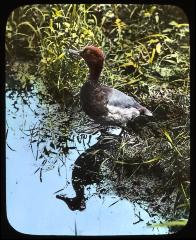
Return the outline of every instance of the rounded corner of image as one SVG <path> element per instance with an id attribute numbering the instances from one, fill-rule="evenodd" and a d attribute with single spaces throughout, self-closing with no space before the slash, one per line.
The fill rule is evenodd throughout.
<path id="1" fill-rule="evenodd" d="M 32 235 L 30 234 L 29 234 L 21 230 L 15 226 L 15 225 L 10 218 L 8 213 L 6 210 L 5 220 L 6 224 L 8 227 L 8 228 L 12 234 L 17 235 Z"/>
<path id="2" fill-rule="evenodd" d="M 173 4 L 169 4 L 169 5 L 174 7 L 175 8 L 179 11 L 180 14 L 180 11 L 182 16 L 183 14 L 183 18 L 187 20 L 186 21 L 188 22 L 189 25 L 189 16 L 185 9 L 184 7 L 183 9 L 183 6 L 179 4 L 180 5 Z"/>
<path id="3" fill-rule="evenodd" d="M 22 7 L 29 6 L 30 5 L 34 5 L 32 4 L 18 4 L 17 6 L 13 6 L 13 7 L 9 9 L 7 16 L 6 23 L 6 27 L 7 25 L 9 20 L 15 12 L 18 12 L 16 11 Z"/>

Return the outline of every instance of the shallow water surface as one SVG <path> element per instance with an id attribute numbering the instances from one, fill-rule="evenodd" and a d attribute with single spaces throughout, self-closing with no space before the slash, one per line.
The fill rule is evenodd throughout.
<path id="1" fill-rule="evenodd" d="M 52 107 L 45 104 L 41 104 L 39 99 L 35 93 L 27 93 L 27 97 L 12 91 L 7 91 L 6 108 L 7 141 L 6 160 L 6 192 L 7 214 L 8 219 L 12 227 L 18 231 L 26 234 L 45 235 L 128 235 L 163 234 L 168 233 L 168 227 L 154 228 L 148 224 L 164 220 L 160 214 L 151 214 L 146 210 L 150 207 L 148 202 L 142 201 L 131 201 L 125 197 L 119 195 L 114 187 L 110 187 L 111 181 L 107 180 L 107 175 L 98 180 L 97 176 L 99 172 L 97 169 L 102 167 L 105 159 L 99 158 L 98 154 L 99 148 L 103 148 L 106 153 L 108 144 L 102 143 L 98 145 L 102 138 L 102 132 L 96 127 L 91 129 L 92 123 L 81 118 L 79 119 L 77 114 L 72 114 L 72 122 L 66 125 L 66 115 L 64 110 L 59 110 L 58 105 Z M 56 195 L 65 196 L 68 200 L 73 199 L 76 195 L 76 190 L 79 196 L 76 203 L 70 202 L 65 202 L 56 198 Z M 109 140 L 114 133 L 117 137 L 122 129 L 110 129 Z M 60 137 L 64 140 L 56 140 Z M 89 153 L 90 148 L 94 150 Z M 106 168 L 104 172 L 109 171 Z M 63 139 L 64 135 L 67 139 Z"/>

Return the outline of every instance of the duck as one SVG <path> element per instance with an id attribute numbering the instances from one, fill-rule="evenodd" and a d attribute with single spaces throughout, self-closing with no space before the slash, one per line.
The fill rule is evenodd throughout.
<path id="1" fill-rule="evenodd" d="M 68 51 L 71 55 L 77 57 L 82 58 L 85 62 L 89 69 L 89 73 L 87 79 L 83 85 L 80 90 L 80 100 L 83 111 L 92 119 L 97 123 L 105 125 L 120 126 L 126 126 L 129 122 L 133 122 L 137 118 L 142 115 L 145 116 L 152 117 L 153 115 L 151 111 L 142 105 L 131 96 L 125 94 L 117 89 L 104 85 L 100 83 L 100 76 L 102 72 L 104 64 L 105 59 L 105 55 L 102 49 L 94 45 L 90 45 L 85 47 L 80 50 L 70 49 Z"/>

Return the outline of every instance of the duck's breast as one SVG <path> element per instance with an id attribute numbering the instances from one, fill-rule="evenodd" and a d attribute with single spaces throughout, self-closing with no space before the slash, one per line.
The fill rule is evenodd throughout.
<path id="1" fill-rule="evenodd" d="M 107 113 L 106 102 L 106 98 L 105 94 L 102 90 L 100 85 L 95 85 L 91 83 L 87 82 L 82 86 L 82 87 L 80 91 L 80 98 L 82 107 L 85 113 L 95 120 L 101 116 L 105 115 Z"/>

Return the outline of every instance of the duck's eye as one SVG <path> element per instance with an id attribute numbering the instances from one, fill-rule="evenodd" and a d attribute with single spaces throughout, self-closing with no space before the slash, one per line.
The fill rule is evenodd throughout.
<path id="1" fill-rule="evenodd" d="M 91 50 L 89 49 L 87 49 L 83 52 L 86 54 L 91 54 Z"/>

